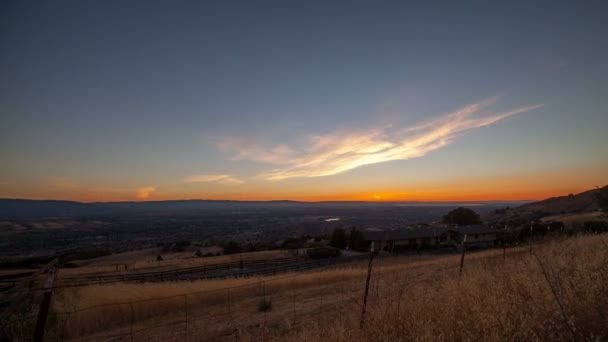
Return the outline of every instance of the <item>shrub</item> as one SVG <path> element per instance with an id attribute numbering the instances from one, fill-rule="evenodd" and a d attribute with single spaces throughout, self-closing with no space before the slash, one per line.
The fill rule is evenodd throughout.
<path id="1" fill-rule="evenodd" d="M 224 246 L 224 253 L 225 255 L 234 254 L 240 253 L 242 250 L 241 246 L 236 242 L 234 241 L 228 241 Z"/>
<path id="2" fill-rule="evenodd" d="M 608 232 L 608 222 L 602 221 L 587 221 L 583 223 L 584 230 L 588 232 L 598 233 L 607 232 Z"/>

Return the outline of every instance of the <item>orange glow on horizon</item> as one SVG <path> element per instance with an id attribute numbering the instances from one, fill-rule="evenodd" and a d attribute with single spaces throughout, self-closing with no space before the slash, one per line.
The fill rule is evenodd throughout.
<path id="1" fill-rule="evenodd" d="M 414 192 L 410 193 L 400 192 L 382 192 L 338 194 L 278 196 L 248 194 L 231 196 L 225 195 L 191 197 L 174 194 L 153 193 L 146 197 L 139 196 L 135 198 L 127 196 L 115 194 L 108 196 L 101 194 L 88 194 L 65 196 L 44 195 L 27 197 L 29 199 L 48 200 L 48 199 L 77 201 L 82 202 L 106 202 L 127 201 L 131 202 L 148 201 L 179 200 L 222 200 L 255 201 L 288 200 L 307 202 L 338 201 L 390 202 L 441 202 L 462 201 L 469 202 L 480 201 L 507 200 L 511 201 L 524 200 L 540 200 L 548 198 L 582 192 L 591 189 L 572 189 L 538 191 L 496 192 L 443 193 L 425 192 Z"/>
<path id="2" fill-rule="evenodd" d="M 419 181 L 411 184 L 404 183 L 391 185 L 374 186 L 374 181 L 358 184 L 335 182 L 329 186 L 312 178 L 309 182 L 290 183 L 286 182 L 246 182 L 238 184 L 223 184 L 201 187 L 185 187 L 179 183 L 154 184 L 153 182 L 144 186 L 129 186 L 125 184 L 121 187 L 99 186 L 88 186 L 76 182 L 56 181 L 46 184 L 5 184 L 0 190 L 0 198 L 7 198 L 68 200 L 85 202 L 137 201 L 182 200 L 192 199 L 257 201 L 286 200 L 315 202 L 320 201 L 349 201 L 394 202 L 419 201 L 432 202 L 457 201 L 526 200 L 540 200 L 551 197 L 580 193 L 606 184 L 606 167 L 565 169 L 557 171 L 549 170 L 539 170 L 526 173 L 485 176 L 476 176 L 438 180 Z"/>

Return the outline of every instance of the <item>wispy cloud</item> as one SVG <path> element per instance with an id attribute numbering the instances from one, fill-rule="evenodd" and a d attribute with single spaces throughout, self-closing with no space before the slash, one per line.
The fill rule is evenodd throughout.
<path id="1" fill-rule="evenodd" d="M 244 183 L 244 181 L 231 175 L 224 174 L 216 175 L 208 175 L 202 174 L 204 175 L 194 175 L 183 179 L 183 182 L 188 183 L 211 182 L 216 182 L 224 184 L 240 184 Z"/>
<path id="2" fill-rule="evenodd" d="M 60 177 L 53 176 L 49 177 L 46 177 L 46 184 L 51 187 L 66 190 L 72 190 L 80 188 L 80 185 L 75 182 L 71 179 L 66 177 Z"/>
<path id="3" fill-rule="evenodd" d="M 156 187 L 148 186 L 150 187 L 143 187 L 136 190 L 136 198 L 142 200 L 149 198 L 151 194 L 155 191 L 156 191 Z"/>
<path id="4" fill-rule="evenodd" d="M 514 115 L 537 109 L 543 105 L 534 105 L 516 108 L 502 112 L 495 112 L 491 110 L 497 99 L 491 98 L 468 106 L 415 126 L 401 129 L 379 128 L 359 131 L 341 132 L 325 135 L 318 135 L 310 138 L 310 148 L 298 154 L 293 148 L 283 145 L 267 149 L 257 145 L 252 145 L 232 139 L 230 144 L 222 144 L 220 148 L 234 151 L 234 159 L 246 159 L 284 165 L 269 172 L 258 175 L 259 179 L 278 180 L 296 177 L 316 177 L 338 174 L 361 166 L 396 160 L 405 160 L 423 156 L 430 152 L 441 148 L 449 144 L 462 134 L 473 129 L 491 125 Z"/>
<path id="5" fill-rule="evenodd" d="M 218 148 L 223 151 L 233 153 L 232 160 L 250 160 L 269 163 L 280 164 L 289 163 L 290 158 L 294 156 L 295 152 L 287 145 L 279 145 L 271 148 L 267 148 L 260 144 L 255 142 L 240 138 L 228 137 L 218 139 L 217 144 Z"/>

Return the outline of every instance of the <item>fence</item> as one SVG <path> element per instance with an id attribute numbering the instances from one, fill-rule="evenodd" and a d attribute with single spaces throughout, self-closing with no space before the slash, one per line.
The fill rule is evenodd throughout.
<path id="1" fill-rule="evenodd" d="M 92 275 L 84 276 L 62 277 L 58 287 L 87 286 L 87 285 L 132 282 L 153 282 L 224 278 L 243 277 L 249 277 L 263 275 L 273 275 L 290 272 L 306 270 L 333 265 L 357 261 L 365 259 L 367 255 L 355 255 L 342 257 L 316 260 L 296 257 L 278 259 L 238 261 L 206 265 L 187 268 L 181 268 L 172 270 L 151 272 L 129 273 L 106 275 Z"/>
<path id="2" fill-rule="evenodd" d="M 66 341 L 203 341 L 234 340 L 242 336 L 259 336 L 263 341 L 267 334 L 282 335 L 295 330 L 318 326 L 337 320 L 352 320 L 357 327 L 363 303 L 363 297 L 368 266 L 367 262 L 345 264 L 338 268 L 266 278 L 242 279 L 246 284 L 236 286 L 177 294 L 153 299 L 129 300 L 114 303 L 95 305 L 54 313 L 55 329 L 49 332 L 51 340 Z M 399 292 L 405 280 L 410 283 L 425 283 L 428 279 L 411 276 L 425 271 L 429 260 L 441 270 L 452 270 L 455 278 L 458 273 L 458 255 L 446 255 L 438 262 L 434 256 L 380 258 L 374 261 L 382 272 L 373 271 L 368 300 L 370 320 L 374 318 L 375 308 L 389 307 L 396 298 L 387 294 Z M 107 297 L 107 293 L 99 293 L 99 291 L 116 291 L 116 295 L 120 296 L 120 285 L 95 287 L 94 293 Z M 179 283 L 166 283 L 155 286 L 171 286 Z M 502 253 L 491 255 L 502 260 Z"/>
<path id="3" fill-rule="evenodd" d="M 257 334 L 263 336 L 278 331 L 282 333 L 317 325 L 336 319 L 358 319 L 356 313 L 361 311 L 365 277 L 367 270 L 367 263 L 350 263 L 339 268 L 311 273 L 301 273 L 271 278 L 244 279 L 247 283 L 243 285 L 182 293 L 158 298 L 120 301 L 70 309 L 70 293 L 66 292 L 49 315 L 49 326 L 46 340 L 103 341 L 163 340 L 195 341 L 233 339 L 246 335 Z M 376 307 L 389 306 L 394 297 L 379 294 L 381 289 L 386 293 L 398 293 L 403 291 L 395 277 L 386 277 L 389 273 L 385 272 L 372 275 L 369 304 Z M 428 279 L 416 279 L 414 272 L 401 262 L 395 267 L 401 280 L 428 282 Z M 447 255 L 443 265 L 432 272 L 439 274 L 448 270 L 458 270 L 455 255 Z M 316 260 L 300 264 L 312 267 L 335 265 L 336 260 Z M 94 287 L 94 291 L 115 291 L 116 297 L 120 297 L 121 285 Z M 496 258 L 504 259 L 503 250 L 489 251 Z M 272 268 L 258 271 L 263 272 L 281 273 Z M 377 261 L 387 261 L 389 266 L 393 258 L 386 258 Z M 174 285 L 179 283 L 165 283 L 157 286 Z M 24 321 L 36 319 L 34 317 L 24 317 Z M 421 264 L 420 268 L 426 271 L 426 265 Z M 342 258 L 356 262 L 356 258 Z M 287 271 L 288 267 L 284 265 L 281 270 Z M 357 256 L 359 260 L 367 256 Z"/>
<path id="4" fill-rule="evenodd" d="M 360 265 L 351 265 L 338 271 L 296 274 L 270 279 L 259 278 L 243 285 L 174 295 L 163 297 L 89 306 L 68 311 L 52 313 L 52 321 L 56 323 L 54 329 L 47 331 L 48 340 L 106 341 L 157 340 L 203 341 L 229 338 L 233 339 L 241 334 L 250 333 L 264 334 L 268 327 L 285 331 L 302 328 L 308 325 L 318 324 L 329 318 L 360 310 L 360 297 L 364 288 L 357 282 L 342 281 L 365 273 L 366 269 Z M 329 282 L 329 278 L 339 280 Z M 114 327 L 108 330 L 101 327 Z"/>

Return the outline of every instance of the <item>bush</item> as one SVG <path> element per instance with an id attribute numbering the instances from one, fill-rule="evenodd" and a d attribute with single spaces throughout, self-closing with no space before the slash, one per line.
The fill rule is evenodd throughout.
<path id="1" fill-rule="evenodd" d="M 258 311 L 263 312 L 268 312 L 272 310 L 272 303 L 270 299 L 264 298 L 258 303 Z"/>
<path id="2" fill-rule="evenodd" d="M 319 247 L 315 248 L 311 248 L 306 251 L 308 256 L 312 259 L 322 259 L 334 257 L 337 257 L 341 255 L 341 251 L 337 248 L 333 247 Z"/>
<path id="3" fill-rule="evenodd" d="M 224 245 L 224 253 L 225 255 L 234 254 L 240 253 L 242 250 L 241 246 L 236 242 L 234 241 L 230 241 L 225 244 Z"/>
<path id="4" fill-rule="evenodd" d="M 608 232 L 608 222 L 602 221 L 587 221 L 583 223 L 583 227 L 585 231 L 590 232 L 597 233 Z"/>

